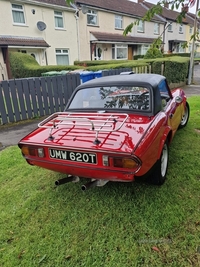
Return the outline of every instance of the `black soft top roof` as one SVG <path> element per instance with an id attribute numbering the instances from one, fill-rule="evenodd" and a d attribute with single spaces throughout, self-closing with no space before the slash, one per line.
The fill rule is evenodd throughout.
<path id="1" fill-rule="evenodd" d="M 86 82 L 78 86 L 77 89 L 100 86 L 111 86 L 130 85 L 141 86 L 148 87 L 149 85 L 154 89 L 152 90 L 157 90 L 158 85 L 162 80 L 167 79 L 163 76 L 158 74 L 123 74 L 121 75 L 113 75 L 100 78 L 97 78 Z"/>
<path id="2" fill-rule="evenodd" d="M 116 87 L 126 86 L 145 87 L 150 89 L 152 93 L 152 97 L 151 98 L 152 102 L 151 106 L 151 110 L 147 113 L 149 116 L 157 114 L 158 112 L 162 110 L 162 106 L 161 95 L 158 86 L 162 81 L 166 80 L 167 79 L 163 76 L 158 74 L 136 74 L 132 73 L 134 74 L 125 74 L 106 76 L 101 78 L 97 78 L 86 82 L 78 86 L 71 96 L 71 100 L 72 100 L 77 91 L 83 89 L 88 88 L 103 87 L 107 87 L 118 86 Z M 66 108 L 67 109 L 70 104 L 70 100 Z M 168 91 L 170 91 L 169 89 L 168 87 Z"/>

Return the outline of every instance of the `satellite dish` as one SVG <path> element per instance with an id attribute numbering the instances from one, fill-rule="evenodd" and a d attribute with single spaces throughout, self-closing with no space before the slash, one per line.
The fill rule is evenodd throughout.
<path id="1" fill-rule="evenodd" d="M 88 12 L 88 8 L 87 7 L 83 5 L 82 8 L 82 13 L 85 14 Z"/>
<path id="2" fill-rule="evenodd" d="M 37 24 L 37 28 L 41 31 L 42 31 L 46 29 L 46 24 L 44 22 L 40 21 L 38 21 Z"/>

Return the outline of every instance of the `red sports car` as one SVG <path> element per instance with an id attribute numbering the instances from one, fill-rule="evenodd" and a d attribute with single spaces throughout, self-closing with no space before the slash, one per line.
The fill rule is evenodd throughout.
<path id="1" fill-rule="evenodd" d="M 88 183 L 82 186 L 83 190 L 93 186 L 102 186 L 109 181 L 130 182 L 143 177 L 147 177 L 148 182 L 159 186 L 165 182 L 168 165 L 168 148 L 178 128 L 186 127 L 189 117 L 189 106 L 183 90 L 177 89 L 170 91 L 165 76 L 153 74 L 143 74 L 123 73 L 123 75 L 117 75 L 99 78 L 87 82 L 77 87 L 69 101 L 64 111 L 55 113 L 39 123 L 38 128 L 22 139 L 19 144 L 22 153 L 28 163 L 58 172 L 65 173 L 68 177 L 55 181 L 57 185 L 71 181 L 78 181 L 80 177 L 91 179 Z"/>

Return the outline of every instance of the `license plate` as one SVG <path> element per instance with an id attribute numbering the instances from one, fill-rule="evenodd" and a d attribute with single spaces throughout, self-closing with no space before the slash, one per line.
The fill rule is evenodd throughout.
<path id="1" fill-rule="evenodd" d="M 54 159 L 65 160 L 79 162 L 94 164 L 96 164 L 97 160 L 96 159 L 96 154 L 93 153 L 77 152 L 65 150 L 49 149 L 49 154 L 50 158 Z"/>

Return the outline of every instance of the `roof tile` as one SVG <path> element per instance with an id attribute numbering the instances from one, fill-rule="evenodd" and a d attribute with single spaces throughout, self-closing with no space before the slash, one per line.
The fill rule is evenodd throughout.
<path id="1" fill-rule="evenodd" d="M 119 42 L 136 43 L 151 43 L 156 39 L 152 38 L 143 37 L 129 36 L 125 36 L 121 34 L 114 34 L 102 32 L 95 32 L 91 31 L 90 33 L 99 41 L 115 42 Z"/>
<path id="2" fill-rule="evenodd" d="M 0 35 L 0 46 L 24 46 L 45 47 L 49 47 L 49 44 L 42 38 L 35 38 L 31 37 L 17 36 L 4 35 Z"/>
<path id="3" fill-rule="evenodd" d="M 84 5 L 95 8 L 95 7 L 98 8 L 104 9 L 108 11 L 112 11 L 117 12 L 124 14 L 133 16 L 139 18 L 143 18 L 147 11 L 146 7 L 141 4 L 126 0 L 101 0 L 77 0 L 74 2 L 78 5 Z M 162 18 L 158 16 L 154 16 L 154 20 L 160 21 L 164 21 L 163 20 Z"/>

